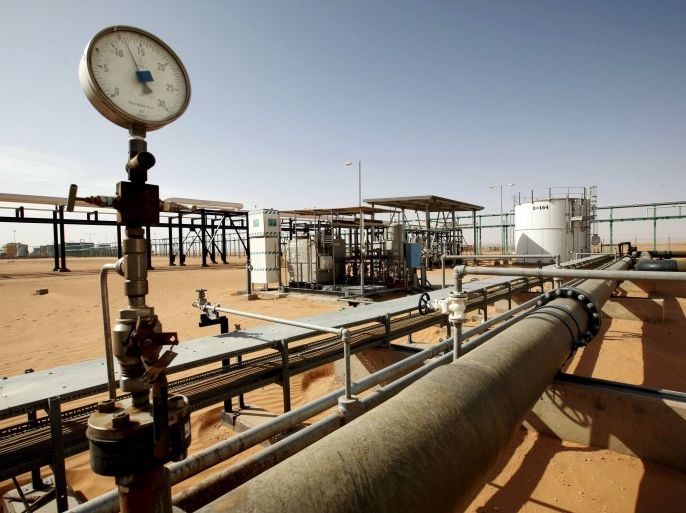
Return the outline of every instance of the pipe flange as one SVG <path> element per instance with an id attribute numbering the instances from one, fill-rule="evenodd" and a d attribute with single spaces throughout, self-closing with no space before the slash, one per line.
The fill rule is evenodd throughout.
<path id="1" fill-rule="evenodd" d="M 588 318 L 587 328 L 574 343 L 574 350 L 580 347 L 584 347 L 590 343 L 600 331 L 602 320 L 601 310 L 596 300 L 584 291 L 573 287 L 561 287 L 550 292 L 544 294 L 537 303 L 537 307 L 539 308 L 556 299 L 566 298 L 574 300 L 580 303 Z"/>

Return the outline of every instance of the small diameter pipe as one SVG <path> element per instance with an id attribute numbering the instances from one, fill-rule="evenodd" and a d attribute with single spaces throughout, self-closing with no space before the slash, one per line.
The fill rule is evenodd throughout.
<path id="1" fill-rule="evenodd" d="M 250 312 L 241 311 L 222 307 L 208 303 L 204 305 L 195 302 L 191 305 L 207 312 L 219 312 L 267 321 L 275 323 L 299 327 L 316 331 L 334 334 L 343 337 L 345 332 L 350 330 L 346 328 L 335 328 L 297 321 L 267 316 Z"/>
<path id="2" fill-rule="evenodd" d="M 191 455 L 181 461 L 169 465 L 171 485 L 175 485 L 214 466 L 247 449 L 285 431 L 310 418 L 336 405 L 339 398 L 345 393 L 344 389 L 338 389 L 320 398 L 285 413 L 266 423 L 259 425 Z M 351 385 L 353 393 L 360 393 L 441 353 L 451 346 L 453 340 L 447 339 L 439 343 L 359 380 Z M 70 513 L 115 513 L 119 511 L 118 490 L 113 490 L 71 509 Z"/>
<path id="3" fill-rule="evenodd" d="M 311 511 L 347 512 L 366 511 L 454 511 L 471 498 L 500 452 L 508 445 L 517 426 L 568 357 L 576 339 L 586 329 L 587 315 L 582 304 L 572 299 L 560 298 L 528 315 L 523 321 L 471 355 L 434 371 L 379 408 L 221 498 L 201 510 L 205 513 L 227 511 L 277 511 L 299 513 Z M 613 281 L 598 280 L 582 283 L 580 288 L 602 306 L 616 285 Z M 453 359 L 450 354 L 428 363 L 418 373 L 444 359 Z M 370 404 L 383 394 L 375 393 L 360 401 Z M 406 376 L 381 390 L 400 388 Z M 414 479 L 408 479 L 405 470 L 412 467 Z M 436 480 L 434 473 L 450 478 Z M 309 470 L 317 468 L 316 480 Z"/>
<path id="4" fill-rule="evenodd" d="M 345 372 L 345 397 L 348 399 L 352 398 L 351 374 L 350 359 L 350 348 L 351 334 L 349 329 L 345 328 L 334 328 L 296 321 L 267 316 L 250 312 L 246 312 L 227 308 L 223 308 L 218 305 L 213 305 L 210 303 L 201 304 L 194 301 L 193 306 L 201 309 L 207 312 L 221 312 L 241 316 L 263 320 L 276 323 L 299 327 L 316 331 L 335 334 L 341 337 L 344 350 Z"/>
<path id="5" fill-rule="evenodd" d="M 462 338 L 462 324 L 461 320 L 453 323 L 455 330 L 455 334 L 453 348 L 453 361 L 455 361 L 459 358 L 461 354 Z"/>
<path id="6" fill-rule="evenodd" d="M 465 266 L 465 274 L 507 276 L 546 278 L 572 278 L 618 280 L 651 280 L 674 281 L 686 281 L 686 274 L 679 272 L 638 271 L 616 270 L 567 269 L 545 268 L 540 269 L 518 268 L 502 268 L 471 266 Z"/>
<path id="7" fill-rule="evenodd" d="M 444 255 L 441 257 L 450 260 L 460 259 L 471 260 L 508 260 L 520 258 L 542 258 L 554 260 L 556 258 L 560 255 L 546 254 L 530 254 L 532 255 L 524 254 L 521 255 L 517 254 L 470 254 L 468 255 Z"/>
<path id="8" fill-rule="evenodd" d="M 259 425 L 191 455 L 181 461 L 169 465 L 171 485 L 175 485 L 212 467 L 247 449 L 283 432 L 308 419 L 336 405 L 339 398 L 345 393 L 345 389 L 338 389 L 318 399 L 287 412 L 264 424 Z M 452 346 L 452 337 L 359 380 L 351 385 L 352 393 L 360 393 L 441 353 Z M 521 315 L 517 314 L 536 305 L 541 296 L 538 296 L 463 333 L 463 339 L 478 335 L 499 322 L 503 324 L 462 345 L 461 354 L 466 354 L 504 330 L 523 319 L 529 312 Z M 119 511 L 118 490 L 113 490 L 71 509 L 70 513 L 115 513 Z M 429 362 L 400 379 L 414 381 L 438 366 L 451 362 L 454 355 L 450 353 Z M 392 391 L 397 380 L 383 388 Z M 291 440 L 292 435 L 285 440 Z"/>
<path id="9" fill-rule="evenodd" d="M 367 396 L 358 400 L 358 407 L 346 409 L 345 416 L 340 411 L 332 414 L 227 469 L 215 474 L 206 480 L 174 496 L 173 503 L 188 513 L 193 512 L 258 475 L 365 413 L 378 406 L 438 367 L 450 363 L 455 358 L 452 352 L 435 358 Z M 487 333 L 465 344 L 460 353 L 463 355 L 475 349 L 505 329 L 505 327 Z M 507 327 L 524 318 L 530 311 L 506 322 Z M 468 333 L 477 331 L 476 327 Z"/>
<path id="10" fill-rule="evenodd" d="M 115 378 L 111 329 L 111 322 L 109 308 L 109 300 L 107 278 L 109 270 L 117 270 L 118 264 L 104 264 L 100 271 L 100 286 L 104 336 L 106 365 L 107 373 L 109 398 L 113 400 L 116 399 L 116 392 L 117 388 Z"/>
<path id="11" fill-rule="evenodd" d="M 351 369 L 351 349 L 350 345 L 351 339 L 350 332 L 346 329 L 345 332 L 341 337 L 342 342 L 344 351 L 344 357 L 345 373 L 344 377 L 345 381 L 345 399 L 352 399 L 352 392 Z"/>

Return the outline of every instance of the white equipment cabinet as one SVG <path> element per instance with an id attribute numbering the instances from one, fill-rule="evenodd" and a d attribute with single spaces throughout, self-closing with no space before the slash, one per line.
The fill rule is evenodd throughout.
<path id="1" fill-rule="evenodd" d="M 279 211 L 270 209 L 261 209 L 248 212 L 248 217 L 250 244 L 250 257 L 252 268 L 251 278 L 253 283 L 269 284 L 279 282 L 279 248 L 280 222 Z"/>

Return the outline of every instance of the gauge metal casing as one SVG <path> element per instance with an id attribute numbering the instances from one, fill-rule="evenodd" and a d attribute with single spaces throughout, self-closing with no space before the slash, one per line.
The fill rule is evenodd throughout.
<path id="1" fill-rule="evenodd" d="M 97 33 L 88 43 L 79 66 L 79 77 L 84 93 L 93 106 L 106 118 L 117 125 L 129 129 L 136 127 L 151 131 L 171 123 L 183 114 L 189 104 L 191 92 L 190 81 L 185 67 L 174 51 L 160 39 L 147 31 L 129 26 L 119 25 L 106 28 Z"/>

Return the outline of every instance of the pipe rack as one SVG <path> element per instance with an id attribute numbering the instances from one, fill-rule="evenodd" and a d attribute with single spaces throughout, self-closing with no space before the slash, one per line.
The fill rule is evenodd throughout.
<path id="1" fill-rule="evenodd" d="M 578 336 L 586 329 L 588 318 L 583 306 L 575 300 L 562 298 L 543 306 L 485 344 L 453 363 L 435 370 L 362 418 L 314 444 L 200 510 L 205 513 L 223 511 L 242 512 L 281 511 L 285 513 L 324 511 L 336 513 L 367 511 L 387 512 L 406 511 L 434 513 L 452 511 L 468 502 L 500 452 L 509 442 L 514 430 L 568 357 Z M 577 286 L 602 306 L 616 285 L 615 280 L 590 280 Z M 615 268 L 626 268 L 628 264 L 624 261 L 615 264 Z M 318 471 L 313 481 L 310 468 Z M 436 479 L 437 474 L 451 479 Z"/>

